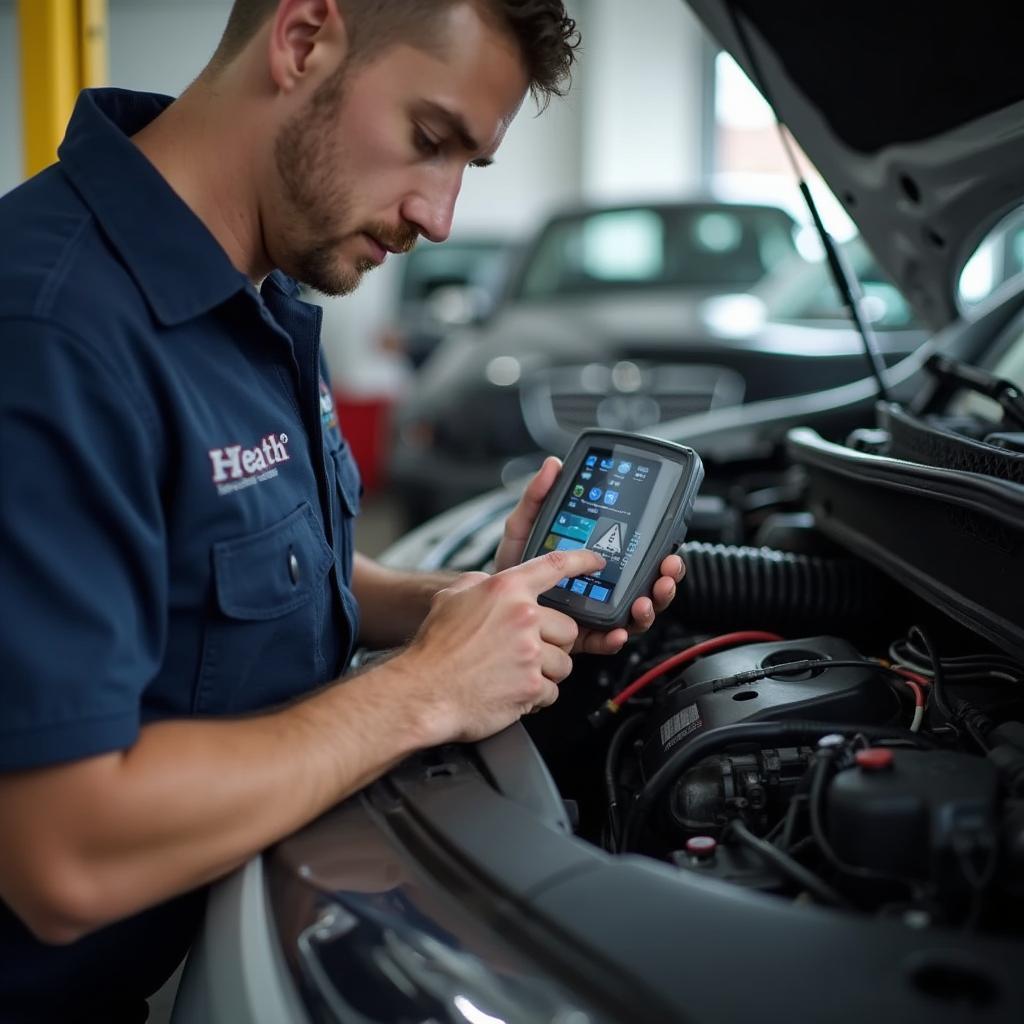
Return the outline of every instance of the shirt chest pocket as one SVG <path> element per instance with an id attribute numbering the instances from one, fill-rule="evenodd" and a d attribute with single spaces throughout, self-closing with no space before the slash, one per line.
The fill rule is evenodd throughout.
<path id="1" fill-rule="evenodd" d="M 196 713 L 239 713 L 278 704 L 326 681 L 327 667 L 334 664 L 327 577 L 334 558 L 310 505 L 306 502 L 280 521 L 255 533 L 215 543 L 212 549 L 213 605 L 204 628 L 202 655 L 194 699 Z"/>

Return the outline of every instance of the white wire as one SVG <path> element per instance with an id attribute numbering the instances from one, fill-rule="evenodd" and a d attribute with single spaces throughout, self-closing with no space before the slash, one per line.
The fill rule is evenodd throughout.
<path id="1" fill-rule="evenodd" d="M 924 707 L 915 705 L 914 713 L 910 727 L 910 731 L 917 732 L 920 730 L 923 720 L 924 712 Z M 907 668 L 911 667 L 901 663 L 901 659 L 896 655 L 893 648 L 896 644 L 892 644 L 889 649 L 890 661 L 894 663 L 899 663 L 900 667 Z M 877 659 L 868 659 L 876 662 L 878 663 Z M 914 684 L 919 687 L 921 684 Z M 916 667 L 913 671 L 917 672 Z"/>
<path id="2" fill-rule="evenodd" d="M 933 678 L 933 668 L 914 661 L 913 659 L 899 653 L 896 649 L 898 642 L 893 642 L 889 647 L 888 651 L 889 655 L 889 660 L 900 667 L 906 668 L 928 678 Z"/>

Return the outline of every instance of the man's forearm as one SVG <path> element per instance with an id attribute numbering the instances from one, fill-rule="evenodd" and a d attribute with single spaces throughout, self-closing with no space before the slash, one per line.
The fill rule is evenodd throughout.
<path id="1" fill-rule="evenodd" d="M 414 750 L 450 741 L 473 742 L 505 727 L 527 712 L 551 704 L 572 667 L 568 653 L 579 633 L 575 623 L 559 611 L 539 606 L 536 597 L 564 576 L 594 571 L 602 562 L 592 551 L 556 551 L 495 576 L 466 573 L 432 601 L 429 614 L 410 646 L 380 664 L 275 712 L 237 720 L 169 721 L 146 726 L 131 749 L 46 768 L 0 774 L 0 898 L 44 941 L 64 942 L 218 877 L 368 783 Z"/>
<path id="2" fill-rule="evenodd" d="M 20 836 L 0 853 L 0 894 L 43 938 L 62 942 L 223 875 L 269 844 L 290 833 L 433 739 L 411 709 L 390 697 L 389 678 L 404 671 L 399 658 L 275 713 L 228 721 L 172 721 L 146 726 L 131 750 L 0 779 L 0 826 L 8 837 L 16 823 Z"/>
<path id="3" fill-rule="evenodd" d="M 399 571 L 386 568 L 358 553 L 355 557 L 352 587 L 360 606 L 361 629 L 359 642 L 374 648 L 395 646 L 406 642 L 415 634 L 430 608 L 431 599 L 438 591 L 451 585 L 461 574 L 449 572 L 421 573 Z"/>

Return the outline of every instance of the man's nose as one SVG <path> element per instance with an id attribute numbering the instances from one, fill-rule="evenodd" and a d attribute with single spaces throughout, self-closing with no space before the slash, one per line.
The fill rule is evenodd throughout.
<path id="1" fill-rule="evenodd" d="M 450 234 L 455 205 L 461 188 L 462 174 L 449 175 L 442 181 L 432 180 L 428 186 L 409 194 L 403 203 L 401 212 L 404 219 L 415 226 L 423 236 L 432 242 L 441 242 L 447 239 Z"/>

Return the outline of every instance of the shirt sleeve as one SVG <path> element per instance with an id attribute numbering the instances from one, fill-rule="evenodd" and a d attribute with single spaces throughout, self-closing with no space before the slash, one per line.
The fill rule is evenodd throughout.
<path id="1" fill-rule="evenodd" d="M 0 638 L 0 771 L 60 763 L 130 746 L 138 735 L 142 692 L 159 668 L 166 636 L 167 574 L 157 445 L 149 408 L 95 347 L 50 323 L 22 319 L 0 321 L 0 577 L 3 587 Z"/>

